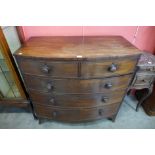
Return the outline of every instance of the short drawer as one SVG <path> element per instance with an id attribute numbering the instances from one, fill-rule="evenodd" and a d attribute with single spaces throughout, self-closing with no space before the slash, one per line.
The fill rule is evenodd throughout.
<path id="1" fill-rule="evenodd" d="M 132 75 L 127 75 L 118 77 L 114 77 L 101 79 L 53 79 L 49 78 L 41 77 L 34 76 L 24 75 L 25 82 L 27 86 L 28 89 L 32 89 L 37 91 L 55 93 L 67 93 L 71 94 L 78 93 L 108 93 L 115 90 L 119 90 L 127 88 L 128 85 Z"/>
<path id="2" fill-rule="evenodd" d="M 136 74 L 135 80 L 134 81 L 134 85 L 150 85 L 154 79 L 155 77 L 155 76 L 151 75 L 141 74 Z"/>
<path id="3" fill-rule="evenodd" d="M 134 72 L 135 67 L 137 62 L 137 58 L 132 58 L 128 57 L 130 58 L 118 59 L 120 58 L 114 59 L 113 57 L 113 59 L 98 61 L 95 62 L 91 61 L 86 61 L 81 63 L 81 76 L 84 77 L 105 77 L 119 75 L 128 74 Z"/>
<path id="4" fill-rule="evenodd" d="M 119 90 L 121 91 L 115 92 L 98 94 L 69 94 L 57 95 L 59 94 L 53 95 L 49 93 L 40 93 L 36 91 L 30 91 L 29 93 L 32 100 L 34 102 L 42 104 L 45 106 L 52 105 L 52 106 L 63 107 L 91 107 L 100 106 L 108 104 L 116 103 L 117 102 L 121 102 L 125 92 L 124 90 Z"/>
<path id="5" fill-rule="evenodd" d="M 41 105 L 37 104 L 34 105 L 35 112 L 37 116 L 37 117 L 41 118 L 45 118 L 60 121 L 70 122 L 85 121 L 94 120 L 103 118 L 112 116 L 112 115 L 116 114 L 117 110 L 119 106 L 119 104 L 117 103 L 109 105 L 108 105 L 96 107 L 94 108 L 78 108 L 74 109 L 70 108 L 66 109 L 55 108 L 51 106 L 46 107 Z"/>
<path id="6" fill-rule="evenodd" d="M 45 61 L 36 60 L 26 59 L 18 60 L 18 65 L 19 63 L 20 68 L 24 74 L 40 75 L 44 76 L 57 77 L 65 78 L 65 77 L 69 78 L 73 77 L 77 77 L 78 70 L 77 72 L 78 65 L 77 62 L 73 61 L 64 62 L 62 61 L 52 61 L 52 62 L 47 60 Z"/>

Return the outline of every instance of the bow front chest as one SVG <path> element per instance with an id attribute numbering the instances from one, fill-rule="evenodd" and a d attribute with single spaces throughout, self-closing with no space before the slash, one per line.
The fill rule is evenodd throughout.
<path id="1" fill-rule="evenodd" d="M 34 107 L 34 114 L 40 119 L 49 119 L 67 122 L 79 122 L 99 119 L 104 118 L 110 118 L 114 120 L 117 114 L 129 84 L 133 76 L 137 62 L 141 53 L 138 49 L 122 37 L 118 36 L 87 36 L 85 37 L 77 36 L 71 37 L 35 37 L 31 38 L 15 53 L 15 57 L 22 75 L 28 93 Z"/>

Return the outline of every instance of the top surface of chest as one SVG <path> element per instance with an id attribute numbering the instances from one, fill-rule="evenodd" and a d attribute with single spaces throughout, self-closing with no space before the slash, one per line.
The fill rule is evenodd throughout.
<path id="1" fill-rule="evenodd" d="M 15 54 L 17 56 L 25 57 L 38 58 L 61 59 L 69 59 L 74 60 L 79 58 L 84 59 L 84 58 L 88 59 L 95 58 L 117 57 L 126 56 L 139 55 L 140 51 L 129 42 L 127 40 L 120 36 L 84 36 L 86 37 L 78 36 L 72 36 L 64 37 L 60 36 L 62 37 L 34 37 L 29 39 L 23 46 L 23 47 L 18 50 Z"/>

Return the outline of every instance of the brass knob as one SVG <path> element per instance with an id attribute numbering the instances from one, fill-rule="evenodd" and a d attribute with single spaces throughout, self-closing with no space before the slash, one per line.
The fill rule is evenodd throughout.
<path id="1" fill-rule="evenodd" d="M 54 98 L 52 98 L 48 101 L 53 104 L 55 103 L 55 102 Z"/>
<path id="2" fill-rule="evenodd" d="M 111 72 L 115 72 L 117 69 L 117 65 L 112 63 L 110 67 L 107 69 Z"/>
<path id="3" fill-rule="evenodd" d="M 52 84 L 50 83 L 47 84 L 47 89 L 49 90 L 53 90 L 54 88 Z"/>
<path id="4" fill-rule="evenodd" d="M 104 111 L 103 109 L 99 109 L 98 113 L 101 117 L 103 115 Z"/>
<path id="5" fill-rule="evenodd" d="M 105 96 L 103 97 L 102 97 L 101 101 L 105 103 L 107 102 L 109 98 Z"/>
<path id="6" fill-rule="evenodd" d="M 45 73 L 49 73 L 50 69 L 47 65 L 45 65 L 42 67 L 42 71 Z"/>
<path id="7" fill-rule="evenodd" d="M 110 83 L 106 83 L 105 85 L 105 89 L 106 88 L 110 89 L 112 86 L 112 84 Z"/>

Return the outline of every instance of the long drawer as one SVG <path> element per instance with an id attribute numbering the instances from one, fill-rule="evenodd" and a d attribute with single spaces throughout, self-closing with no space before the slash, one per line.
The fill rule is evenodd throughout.
<path id="1" fill-rule="evenodd" d="M 24 75 L 25 82 L 27 86 L 28 89 L 32 89 L 37 90 L 42 92 L 61 93 L 72 93 L 70 94 L 78 93 L 107 93 L 112 91 L 119 90 L 127 88 L 128 85 L 131 77 L 133 75 L 126 75 L 118 77 L 113 77 L 101 79 L 54 79 L 42 77 L 26 75 Z"/>
<path id="2" fill-rule="evenodd" d="M 35 112 L 38 117 L 41 118 L 46 118 L 55 120 L 60 121 L 70 122 L 85 121 L 94 120 L 102 118 L 109 117 L 115 114 L 116 114 L 117 110 L 120 104 L 116 103 L 114 104 L 113 104 L 102 106 L 97 107 L 93 108 L 78 108 L 74 109 L 70 108 L 66 109 L 55 108 L 51 106 L 48 106 L 48 107 L 37 104 L 34 105 Z"/>
<path id="3" fill-rule="evenodd" d="M 45 106 L 51 105 L 59 107 L 93 107 L 105 105 L 114 103 L 119 102 L 117 103 L 121 102 L 124 95 L 124 90 L 116 91 L 112 91 L 111 93 L 107 93 L 91 94 L 77 94 L 69 95 L 71 94 L 58 95 L 60 94 L 53 95 L 50 93 L 38 93 L 40 92 L 30 90 L 29 93 L 31 98 L 33 102 L 42 104 Z"/>
<path id="4" fill-rule="evenodd" d="M 64 77 L 68 78 L 77 77 L 78 71 L 78 62 L 74 61 L 69 61 L 65 62 L 61 61 L 47 61 L 49 60 L 44 61 L 27 59 L 22 59 L 18 61 L 18 63 L 23 73 L 27 74 L 38 75 L 54 77 Z"/>
<path id="5" fill-rule="evenodd" d="M 127 74 L 134 72 L 135 67 L 137 62 L 137 58 L 135 56 L 134 58 L 128 57 L 129 58 L 123 57 L 123 59 L 121 58 L 114 59 L 116 58 L 110 59 L 99 61 L 86 61 L 81 63 L 81 76 L 84 77 L 90 78 L 91 77 L 104 77 L 120 75 Z"/>

